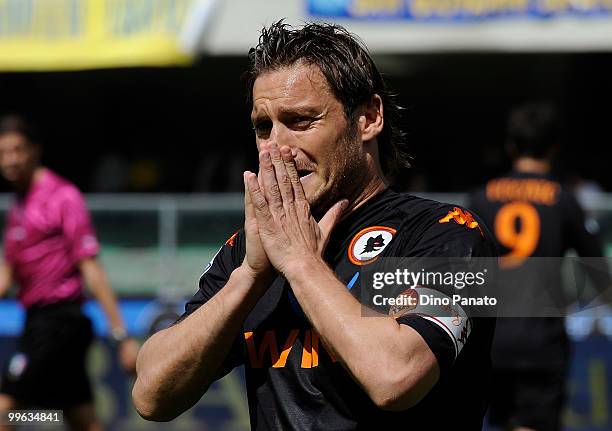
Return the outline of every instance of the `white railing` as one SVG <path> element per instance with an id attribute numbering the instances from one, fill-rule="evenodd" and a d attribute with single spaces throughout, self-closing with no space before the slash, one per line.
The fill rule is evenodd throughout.
<path id="1" fill-rule="evenodd" d="M 127 194 L 91 194 L 86 196 L 88 205 L 93 215 L 103 248 L 101 257 L 115 288 L 122 294 L 156 294 L 162 296 L 178 296 L 193 293 L 197 287 L 197 280 L 203 268 L 227 236 L 240 227 L 243 209 L 243 194 Z M 121 238 L 136 234 L 129 230 L 137 218 L 149 212 L 149 220 L 154 219 L 153 227 L 137 234 L 148 238 L 146 245 L 117 245 L 111 238 Z M 612 194 L 605 194 L 583 203 L 595 219 L 604 219 L 608 213 L 612 217 Z M 467 194 L 420 194 L 432 199 L 459 205 L 466 205 Z M 181 228 L 185 226 L 184 216 L 191 216 L 191 232 L 198 231 L 197 237 L 186 242 L 180 236 Z M 6 212 L 13 198 L 11 194 L 0 194 L 0 212 Z M 131 225 L 123 224 L 122 217 L 131 216 Z M 117 215 L 110 223 L 103 218 L 110 215 Z M 212 226 L 211 220 L 219 220 L 221 224 Z"/>

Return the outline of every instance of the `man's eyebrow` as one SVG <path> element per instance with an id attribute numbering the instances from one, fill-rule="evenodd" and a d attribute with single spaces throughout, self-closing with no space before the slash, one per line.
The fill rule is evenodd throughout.
<path id="1" fill-rule="evenodd" d="M 282 106 L 278 108 L 278 116 L 283 117 L 307 116 L 316 117 L 321 116 L 327 111 L 323 108 L 309 105 L 295 106 L 288 105 L 286 106 Z M 270 116 L 263 110 L 256 110 L 251 112 L 251 122 L 254 124 L 261 121 L 268 120 Z"/>
<path id="2" fill-rule="evenodd" d="M 265 112 L 261 111 L 259 112 L 253 112 L 250 117 L 251 121 L 253 124 L 254 126 L 257 122 L 268 119 L 269 117 Z"/>
<path id="3" fill-rule="evenodd" d="M 280 116 L 293 116 L 297 115 L 312 116 L 316 116 L 324 112 L 321 108 L 310 106 L 286 106 L 284 107 L 280 107 L 278 111 Z"/>

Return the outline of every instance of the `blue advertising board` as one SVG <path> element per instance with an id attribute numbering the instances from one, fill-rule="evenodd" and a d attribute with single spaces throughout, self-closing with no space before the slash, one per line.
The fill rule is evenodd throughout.
<path id="1" fill-rule="evenodd" d="M 307 9 L 310 16 L 317 17 L 368 20 L 402 20 L 414 22 L 448 22 L 453 23 L 485 21 L 496 19 L 515 19 L 544 20 L 559 17 L 570 17 L 593 18 L 610 17 L 612 10 L 612 1 L 608 0 L 307 0 Z"/>
<path id="2" fill-rule="evenodd" d="M 115 348 L 104 337 L 106 333 L 106 325 L 101 311 L 95 302 L 86 302 L 84 309 L 93 321 L 98 338 L 90 350 L 88 361 L 88 367 L 95 390 L 96 408 L 107 429 L 113 431 L 197 430 L 240 431 L 250 429 L 243 368 L 239 368 L 212 386 L 197 405 L 170 423 L 148 423 L 138 416 L 131 403 L 131 389 L 134 377 L 126 375 L 119 367 Z M 564 413 L 565 431 L 602 431 L 612 429 L 612 342 L 608 336 L 592 333 L 594 319 L 587 318 L 574 321 L 570 332 L 574 336 L 572 365 L 568 378 L 568 401 Z M 130 332 L 134 336 L 143 339 L 157 326 L 164 326 L 182 312 L 183 303 L 166 303 L 149 299 L 145 300 L 122 300 L 120 305 Z M 23 324 L 23 311 L 14 301 L 0 301 L 0 366 L 4 365 L 14 351 L 16 340 Z"/>

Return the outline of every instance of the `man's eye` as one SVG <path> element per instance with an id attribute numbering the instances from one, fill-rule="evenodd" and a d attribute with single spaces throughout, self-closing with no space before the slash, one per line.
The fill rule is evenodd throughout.
<path id="1" fill-rule="evenodd" d="M 266 121 L 255 124 L 253 128 L 257 136 L 257 137 L 262 138 L 268 137 L 270 133 L 272 128 L 272 123 L 267 121 Z"/>
<path id="2" fill-rule="evenodd" d="M 293 129 L 294 128 L 299 130 L 303 130 L 307 128 L 312 124 L 313 120 L 312 118 L 308 117 L 296 117 L 292 122 Z"/>

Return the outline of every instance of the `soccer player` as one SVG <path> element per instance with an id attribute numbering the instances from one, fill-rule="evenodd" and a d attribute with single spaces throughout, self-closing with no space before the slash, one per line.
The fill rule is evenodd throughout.
<path id="1" fill-rule="evenodd" d="M 463 257 L 493 255 L 493 244 L 465 210 L 395 192 L 387 187 L 387 180 L 406 159 L 397 124 L 398 111 L 375 64 L 362 44 L 339 25 L 309 24 L 297 29 L 280 22 L 263 29 L 258 45 L 250 51 L 251 116 L 259 155 L 259 174 L 245 172 L 245 227 L 227 240 L 201 275 L 198 292 L 187 304 L 185 313 L 176 324 L 152 336 L 142 347 L 137 363 L 137 379 L 133 392 L 134 405 L 145 419 L 169 422 L 196 403 L 212 383 L 240 364 L 245 364 L 251 426 L 256 430 L 401 429 L 447 429 L 480 430 L 486 406 L 486 393 L 494 319 L 470 318 L 461 307 L 454 307 L 453 323 L 428 314 L 418 305 L 401 313 L 364 318 L 360 295 L 371 288 L 360 281 L 360 271 L 384 256 Z"/>
<path id="2" fill-rule="evenodd" d="M 83 282 L 87 285 L 107 316 L 113 339 L 118 343 L 120 361 L 125 370 L 133 373 L 138 348 L 135 340 L 128 338 L 115 297 L 105 273 L 96 258 L 99 247 L 83 197 L 75 186 L 40 164 L 41 146 L 31 126 L 18 116 L 8 116 L 0 119 L 0 171 L 15 189 L 16 199 L 8 213 L 4 236 L 4 261 L 0 267 L 0 297 L 4 295 L 14 281 L 18 286 L 18 299 L 26 311 L 26 319 L 23 333 L 18 342 L 18 350 L 4 367 L 0 389 L 0 412 L 18 408 L 62 409 L 69 425 L 76 430 L 100 430 L 101 425 L 94 411 L 91 388 L 85 367 L 86 352 L 93 338 L 91 322 L 80 309 L 84 299 Z"/>
<path id="3" fill-rule="evenodd" d="M 585 216 L 571 192 L 551 175 L 551 164 L 559 143 L 559 131 L 554 107 L 550 103 L 539 102 L 525 104 L 513 111 L 509 117 L 507 133 L 507 150 L 513 161 L 513 171 L 502 177 L 493 179 L 472 196 L 470 206 L 494 232 L 501 254 L 502 267 L 506 278 L 513 280 L 522 279 L 520 271 L 537 280 L 510 287 L 515 292 L 527 290 L 525 298 L 546 294 L 552 297 L 562 297 L 560 263 L 550 265 L 542 259 L 529 266 L 537 271 L 527 269 L 531 257 L 562 257 L 568 249 L 574 249 L 582 256 L 594 257 L 602 256 L 602 249 L 597 237 L 585 227 Z M 561 412 L 565 396 L 565 382 L 569 356 L 569 347 L 563 317 L 499 317 L 492 352 L 494 369 L 492 386 L 493 390 L 489 422 L 504 429 L 545 431 L 561 429 Z M 605 289 L 609 284 L 607 270 L 597 273 L 599 285 Z M 538 271 L 535 265 L 546 266 L 546 270 Z"/>

